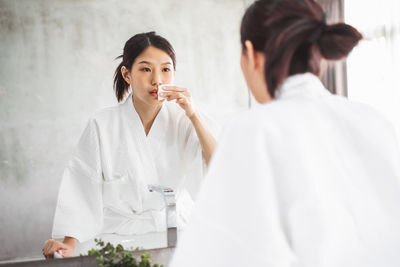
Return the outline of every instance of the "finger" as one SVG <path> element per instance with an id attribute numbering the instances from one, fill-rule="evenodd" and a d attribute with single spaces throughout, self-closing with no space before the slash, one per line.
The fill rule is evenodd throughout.
<path id="1" fill-rule="evenodd" d="M 165 91 L 178 92 L 182 93 L 187 97 L 191 97 L 191 95 L 189 91 L 185 88 L 179 87 L 174 87 L 177 89 L 168 89 L 170 88 L 174 88 L 171 86 L 172 87 L 165 86 L 164 88 L 169 88 L 167 89 L 165 89 Z"/>
<path id="2" fill-rule="evenodd" d="M 48 254 L 47 253 L 51 247 L 53 242 L 50 240 L 48 240 L 44 246 L 42 250 L 44 254 Z"/>
<path id="3" fill-rule="evenodd" d="M 49 250 L 53 248 L 54 246 L 63 245 L 64 245 L 64 244 L 60 242 L 53 239 L 51 239 L 47 241 L 45 245 L 45 249 Z"/>
<path id="4" fill-rule="evenodd" d="M 166 91 L 182 92 L 184 92 L 188 90 L 185 88 L 174 86 L 163 86 L 163 90 Z"/>
<path id="5" fill-rule="evenodd" d="M 160 94 L 161 95 L 159 96 L 166 97 L 168 101 L 169 99 L 169 101 L 174 99 L 181 98 L 183 96 L 185 96 L 180 92 L 164 92 Z"/>
<path id="6" fill-rule="evenodd" d="M 65 245 L 63 243 L 54 241 L 55 242 L 51 242 L 51 246 L 47 248 L 47 251 L 46 249 L 45 254 L 50 256 L 52 257 L 55 251 L 65 248 Z"/>
<path id="7" fill-rule="evenodd" d="M 60 248 L 59 244 L 53 244 L 52 248 L 51 249 L 52 254 L 53 253 L 59 249 Z"/>
<path id="8" fill-rule="evenodd" d="M 176 103 L 181 104 L 186 104 L 187 103 L 187 99 L 185 98 L 180 98 L 176 100 Z"/>
<path id="9" fill-rule="evenodd" d="M 53 247 L 54 251 L 65 249 L 67 249 L 67 247 L 64 243 L 60 242 L 55 242 Z"/>
<path id="10" fill-rule="evenodd" d="M 45 251 L 44 252 L 45 255 L 48 256 L 52 256 L 55 250 L 54 244 L 50 245 L 52 246 L 47 247 Z"/>
<path id="11" fill-rule="evenodd" d="M 47 249 L 50 245 L 52 242 L 52 240 L 47 240 L 44 245 L 43 248 L 43 250 Z"/>

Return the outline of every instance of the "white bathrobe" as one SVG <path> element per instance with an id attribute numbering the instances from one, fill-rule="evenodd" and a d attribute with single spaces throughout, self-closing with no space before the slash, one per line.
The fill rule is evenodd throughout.
<path id="1" fill-rule="evenodd" d="M 289 77 L 280 89 L 275 100 L 244 113 L 226 128 L 212 160 L 189 224 L 184 230 L 171 266 L 176 267 L 216 266 L 313 267 L 396 267 L 400 266 L 400 163 L 399 150 L 393 128 L 381 115 L 365 104 L 353 103 L 340 96 L 331 95 L 316 76 L 307 73 Z"/>
<path id="2" fill-rule="evenodd" d="M 111 234 L 130 235 L 166 231 L 166 223 L 164 202 L 160 194 L 156 192 L 150 193 L 147 185 L 154 184 L 173 188 L 177 195 L 178 228 L 185 224 L 193 205 L 193 200 L 202 179 L 204 170 L 201 146 L 194 128 L 182 109 L 175 103 L 164 103 L 152 126 L 148 136 L 145 135 L 144 128 L 129 96 L 125 102 L 114 107 L 104 109 L 96 113 L 89 121 L 83 133 L 76 150 L 65 171 L 61 183 L 55 215 L 52 236 L 58 238 L 69 236 L 76 238 L 81 243 L 92 239 L 100 234 Z"/>

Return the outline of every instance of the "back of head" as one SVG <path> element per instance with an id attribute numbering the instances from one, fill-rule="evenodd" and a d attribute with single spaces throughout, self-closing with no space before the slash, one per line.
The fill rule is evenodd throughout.
<path id="1" fill-rule="evenodd" d="M 325 20 L 325 14 L 320 6 L 312 0 L 258 0 L 251 5 L 247 10 L 242 20 L 241 29 L 241 40 L 243 49 L 245 49 L 244 44 L 246 40 L 251 41 L 256 51 L 263 52 L 266 58 L 265 69 L 264 75 L 268 90 L 272 98 L 275 94 L 275 91 L 288 76 L 300 73 L 310 72 L 318 75 L 320 71 L 320 61 L 322 57 L 328 60 L 338 60 L 346 57 L 362 38 L 362 35 L 353 27 L 344 23 L 340 23 L 328 25 Z"/>

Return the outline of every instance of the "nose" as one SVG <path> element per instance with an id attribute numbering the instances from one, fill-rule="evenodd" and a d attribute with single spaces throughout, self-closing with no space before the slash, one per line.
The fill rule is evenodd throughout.
<path id="1" fill-rule="evenodd" d="M 152 79 L 152 86 L 157 86 L 162 84 L 162 78 L 159 72 L 155 71 L 157 72 L 154 72 Z"/>

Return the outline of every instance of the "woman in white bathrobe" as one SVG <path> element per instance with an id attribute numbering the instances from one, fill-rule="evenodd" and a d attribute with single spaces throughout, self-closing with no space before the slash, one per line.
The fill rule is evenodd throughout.
<path id="1" fill-rule="evenodd" d="M 76 245 L 89 241 L 102 234 L 134 235 L 166 231 L 165 205 L 161 193 L 149 192 L 149 185 L 158 185 L 171 188 L 175 191 L 177 200 L 176 224 L 179 228 L 186 223 L 193 204 L 193 200 L 203 176 L 204 163 L 208 164 L 215 145 L 215 140 L 192 105 L 190 94 L 187 89 L 175 86 L 164 87 L 165 92 L 160 94 L 163 100 L 159 100 L 158 87 L 163 84 L 172 84 L 175 76 L 175 52 L 167 40 L 153 32 L 135 35 L 126 42 L 123 53 L 122 60 L 115 73 L 114 86 L 119 105 L 98 111 L 90 118 L 78 144 L 77 148 L 64 173 L 60 188 L 55 215 L 52 235 L 55 239 L 64 238 L 63 242 L 54 240 L 47 241 L 43 248 L 43 254 L 50 258 L 56 250 L 65 257 L 73 256 Z"/>
<path id="2" fill-rule="evenodd" d="M 399 149 L 394 130 L 384 117 L 365 104 L 353 103 L 343 97 L 333 95 L 326 90 L 317 76 L 321 57 L 330 60 L 344 58 L 362 37 L 355 28 L 342 23 L 330 25 L 325 24 L 323 10 L 312 0 L 280 0 L 274 1 L 258 0 L 247 9 L 242 21 L 241 30 L 242 53 L 241 66 L 248 86 L 255 98 L 261 105 L 243 114 L 227 127 L 221 136 L 196 204 L 193 215 L 180 240 L 171 267 L 219 266 L 330 267 L 391 267 L 400 266 L 400 162 Z"/>

